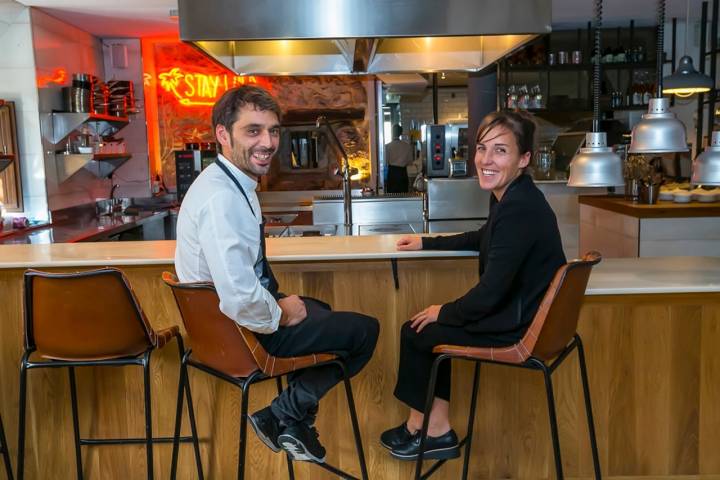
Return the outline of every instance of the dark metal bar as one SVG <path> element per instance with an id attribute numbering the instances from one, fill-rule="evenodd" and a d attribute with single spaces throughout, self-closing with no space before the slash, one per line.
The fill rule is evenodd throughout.
<path id="1" fill-rule="evenodd" d="M 79 429 L 79 418 L 77 400 L 77 391 L 74 367 L 69 367 L 68 370 L 70 386 L 73 429 L 75 448 L 76 471 L 77 479 L 82 480 L 83 478 L 83 474 L 82 455 L 80 446 L 82 445 Z"/>
<path id="2" fill-rule="evenodd" d="M 665 3 L 664 0 L 658 0 L 657 24 L 658 22 L 657 29 L 656 60 L 657 64 L 656 69 L 656 98 L 662 98 L 663 80 L 664 42 Z"/>
<path id="3" fill-rule="evenodd" d="M 462 480 L 466 480 L 468 475 L 472 441 L 472 437 L 474 428 L 474 421 L 476 412 L 478 389 L 479 387 L 480 371 L 481 362 L 475 362 L 475 368 L 472 392 L 472 397 L 466 436 L 465 452 L 463 466 Z"/>
<path id="4" fill-rule="evenodd" d="M 102 438 L 84 439 L 79 439 L 80 445 L 85 446 L 121 445 L 147 444 L 148 442 L 146 437 L 138 437 L 134 438 L 121 438 L 111 439 L 113 438 L 106 439 Z M 162 443 L 174 443 L 175 436 L 170 437 L 151 437 L 151 444 Z M 177 441 L 184 443 L 193 441 L 193 436 L 180 436 Z"/>
<path id="5" fill-rule="evenodd" d="M 674 73 L 676 68 L 676 42 L 677 22 L 677 18 L 673 16 L 672 23 L 672 39 L 671 62 L 671 72 Z M 675 95 L 672 95 L 670 101 L 672 107 L 675 103 Z M 687 44 L 684 48 L 687 49 Z M 686 25 L 686 29 L 689 27 Z"/>
<path id="6" fill-rule="evenodd" d="M 589 433 L 595 478 L 597 480 L 602 478 L 594 423 L 589 386 L 583 345 L 580 337 L 576 333 L 575 340 L 577 346 L 579 363 L 583 390 L 585 406 Z"/>
<path id="7" fill-rule="evenodd" d="M 179 438 L 182 426 L 183 394 L 185 378 L 185 374 L 184 374 L 186 367 L 183 354 L 181 352 L 181 363 L 178 384 L 178 395 L 176 405 L 176 414 L 173 441 L 173 446 L 171 460 L 171 480 L 175 480 L 176 479 L 179 442 Z"/>
<path id="8" fill-rule="evenodd" d="M 394 284 L 395 289 L 399 291 L 399 280 L 397 259 L 393 258 L 389 261 L 391 261 L 391 265 Z"/>
<path id="9" fill-rule="evenodd" d="M 708 4 L 707 1 L 702 1 L 701 27 L 699 64 L 698 67 L 700 73 L 705 73 L 705 57 L 707 37 Z M 704 94 L 699 92 L 698 97 L 697 122 L 696 133 L 696 149 L 695 154 L 697 155 L 703 151 L 702 138 L 703 140 L 703 108 Z M 711 124 L 709 128 L 713 128 Z"/>
<path id="10" fill-rule="evenodd" d="M 715 105 L 717 97 L 717 89 L 715 88 L 717 76 L 717 64 L 716 53 L 713 53 L 710 57 L 710 78 L 711 76 L 713 86 L 708 95 L 709 100 L 708 105 L 708 137 L 711 137 L 714 126 L 715 114 Z M 710 52 L 717 52 L 718 24 L 719 19 L 718 18 L 718 0 L 713 0 L 710 43 Z M 702 56 L 700 62 L 704 64 L 706 59 Z"/>
<path id="11" fill-rule="evenodd" d="M 151 390 L 150 367 L 150 356 L 152 351 L 148 351 L 143 355 L 144 397 L 145 416 L 146 448 L 147 474 L 148 480 L 153 480 L 154 476 L 153 453 L 152 419 L 151 404 Z"/>
<path id="12" fill-rule="evenodd" d="M 345 389 L 351 420 L 354 438 L 361 472 L 361 476 L 363 480 L 368 480 L 368 474 L 359 426 L 350 379 L 348 375 L 347 368 L 344 362 L 339 362 L 343 372 L 343 377 Z"/>
<path id="13" fill-rule="evenodd" d="M 13 474 L 11 465 L 10 461 L 9 452 L 2 422 L 2 420 L 0 417 L 0 448 L 2 452 L 4 464 L 5 466 L 6 476 L 8 480 L 13 480 Z"/>
<path id="14" fill-rule="evenodd" d="M 548 406 L 548 411 L 552 437 L 556 475 L 557 480 L 563 480 L 564 478 L 561 456 L 556 412 L 553 389 L 550 370 L 540 362 L 540 366 L 543 372 L 545 382 Z M 534 360 L 538 362 L 540 360 Z"/>
<path id="15" fill-rule="evenodd" d="M 19 388 L 19 413 L 18 440 L 17 475 L 18 480 L 23 480 L 24 476 L 24 461 L 25 439 L 26 405 L 27 373 L 27 359 L 30 353 L 26 351 L 23 355 L 21 362 Z"/>
<path id="16" fill-rule="evenodd" d="M 62 360 L 43 362 L 32 362 L 28 361 L 26 365 L 26 369 L 45 368 L 85 367 L 90 366 L 101 366 L 118 367 L 132 365 L 143 365 L 143 358 L 133 358 L 131 359 L 93 360 L 81 361 L 68 361 Z"/>
<path id="17" fill-rule="evenodd" d="M 247 421 L 248 413 L 249 393 L 251 382 L 246 382 L 242 388 L 242 399 L 240 423 L 240 430 L 238 454 L 238 469 L 237 476 L 238 480 L 243 480 L 244 478 L 246 445 L 247 439 Z"/>
<path id="18" fill-rule="evenodd" d="M 286 461 L 288 469 L 288 476 L 289 480 L 294 480 L 293 457 L 286 451 Z M 278 396 L 282 394 L 283 390 L 282 377 L 278 376 L 276 380 Z"/>
<path id="19" fill-rule="evenodd" d="M 450 355 L 439 355 L 434 361 L 432 366 L 430 380 L 427 391 L 422 427 L 420 433 L 420 442 L 418 454 L 416 461 L 415 478 L 416 480 L 420 480 L 422 477 L 422 467 L 426 440 L 429 424 L 429 419 L 434 398 L 438 371 L 441 363 L 446 360 L 450 360 Z"/>
<path id="20" fill-rule="evenodd" d="M 338 468 L 326 463 L 310 462 L 344 479 L 353 480 L 360 480 L 358 478 L 348 474 Z"/>
<path id="21" fill-rule="evenodd" d="M 198 472 L 198 480 L 204 480 L 202 465 L 199 446 L 199 438 L 195 419 L 194 406 L 192 400 L 191 390 L 188 373 L 186 365 L 184 365 L 184 379 L 185 391 L 187 399 L 189 420 L 190 420 L 191 432 L 196 463 L 196 467 Z"/>

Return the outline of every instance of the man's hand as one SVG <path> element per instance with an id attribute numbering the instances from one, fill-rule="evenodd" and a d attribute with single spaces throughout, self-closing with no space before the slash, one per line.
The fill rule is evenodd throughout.
<path id="1" fill-rule="evenodd" d="M 431 305 L 417 314 L 411 318 L 411 328 L 416 329 L 417 333 L 420 333 L 428 324 L 432 323 L 437 322 L 438 316 L 442 305 Z"/>
<path id="2" fill-rule="evenodd" d="M 422 241 L 421 237 L 417 236 L 405 236 L 398 240 L 396 244 L 397 249 L 402 251 L 417 250 L 423 250 Z"/>
<path id="3" fill-rule="evenodd" d="M 302 322 L 307 316 L 306 305 L 298 295 L 291 295 L 280 299 L 277 302 L 282 311 L 282 315 L 280 321 L 280 326 L 284 326 L 287 327 L 296 325 Z"/>

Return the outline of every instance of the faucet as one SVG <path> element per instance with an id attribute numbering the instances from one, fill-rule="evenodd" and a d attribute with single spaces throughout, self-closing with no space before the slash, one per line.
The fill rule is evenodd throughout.
<path id="1" fill-rule="evenodd" d="M 340 152 L 343 158 L 342 170 L 343 192 L 344 221 L 345 235 L 352 235 L 352 208 L 351 185 L 351 176 L 353 173 L 350 166 L 347 154 L 342 144 L 339 140 L 328 120 L 325 116 L 319 116 L 316 121 L 316 128 L 319 129 L 325 126 L 330 134 L 329 136 L 333 139 L 336 146 Z"/>
<path id="2" fill-rule="evenodd" d="M 110 202 L 110 212 L 113 213 L 120 210 L 120 206 L 121 202 L 119 201 L 120 199 L 115 198 L 115 192 L 119 186 L 119 184 L 113 184 L 110 190 L 109 196 Z"/>

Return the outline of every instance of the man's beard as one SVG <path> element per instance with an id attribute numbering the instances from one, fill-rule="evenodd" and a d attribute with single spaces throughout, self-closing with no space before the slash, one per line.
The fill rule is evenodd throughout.
<path id="1" fill-rule="evenodd" d="M 270 161 L 266 166 L 262 167 L 257 165 L 252 162 L 251 157 L 254 153 L 267 154 L 271 158 L 275 151 L 274 149 L 258 148 L 252 148 L 248 150 L 238 147 L 233 146 L 231 153 L 231 161 L 242 171 L 254 177 L 259 177 L 268 173 L 271 165 Z"/>

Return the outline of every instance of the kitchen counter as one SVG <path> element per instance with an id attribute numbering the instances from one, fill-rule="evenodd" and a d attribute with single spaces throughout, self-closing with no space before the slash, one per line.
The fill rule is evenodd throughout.
<path id="1" fill-rule="evenodd" d="M 108 215 L 88 217 L 81 217 L 74 221 L 67 221 L 51 224 L 47 226 L 25 230 L 0 238 L 0 245 L 21 244 L 39 244 L 84 242 L 102 239 L 121 233 L 144 224 L 150 221 L 164 219 L 168 214 L 167 210 L 153 212 L 141 212 L 136 215 Z"/>
<path id="2" fill-rule="evenodd" d="M 664 257 L 666 258 L 605 259 L 594 269 L 585 295 L 689 293 L 720 292 L 720 257 Z M 120 266 L 171 265 L 174 261 L 175 241 L 146 241 L 140 242 L 28 245 L 10 245 L 0 248 L 0 269 L 21 268 L 58 268 L 72 266 Z M 346 237 L 268 238 L 267 243 L 268 259 L 275 263 L 335 262 L 385 260 L 394 259 L 402 260 L 446 259 L 476 257 L 477 252 L 459 251 L 396 251 L 395 244 L 402 235 L 377 235 L 376 236 Z"/>
<path id="3" fill-rule="evenodd" d="M 720 353 L 714 346 L 720 344 L 720 257 L 605 259 L 592 271 L 577 331 L 583 336 L 603 472 L 612 477 L 680 478 L 684 474 L 719 474 L 720 414 L 715 406 L 720 402 Z M 396 252 L 397 234 L 361 237 L 268 238 L 268 255 L 283 291 L 324 299 L 337 310 L 359 311 L 380 319 L 381 329 L 377 347 L 368 365 L 352 379 L 370 478 L 410 478 L 414 462 L 397 462 L 376 441 L 383 430 L 401 422 L 408 410 L 393 397 L 401 324 L 429 304 L 440 304 L 456 298 L 477 282 L 477 254 L 465 251 Z M 17 438 L 18 363 L 23 339 L 23 272 L 28 266 L 58 272 L 105 266 L 122 267 L 147 317 L 156 330 L 182 324 L 171 290 L 161 281 L 161 272 L 173 269 L 175 241 L 148 241 L 1 246 L 0 251 L 0 377 L 4 379 L 0 403 L 8 439 Z M 521 480 L 552 478 L 552 455 L 543 381 L 535 372 L 483 365 L 470 473 L 471 478 L 514 478 Z M 73 478 L 74 468 L 67 376 L 59 372 L 30 373 L 29 426 L 50 417 L 40 428 L 27 428 L 26 479 L 46 478 L 48 470 L 57 478 Z M 82 434 L 93 438 L 143 430 L 143 417 L 132 413 L 141 409 L 142 376 L 133 369 L 78 369 L 80 400 L 86 423 Z M 237 394 L 208 376 L 193 372 L 191 381 L 206 477 L 222 479 L 235 472 L 239 411 Z M 591 478 L 591 466 L 577 365 L 574 354 L 554 375 L 564 464 L 567 477 Z M 322 402 L 316 425 L 331 462 L 346 466 L 352 475 L 359 476 L 349 425 L 342 388 L 334 388 Z M 157 433 L 173 431 L 179 361 L 174 343 L 152 354 L 153 425 Z M 142 449 L 92 449 L 107 480 L 134 478 L 145 469 Z M 268 450 L 249 433 L 247 478 L 281 478 L 287 471 L 283 457 Z M 453 364 L 451 423 L 464 429 L 472 380 L 472 365 L 459 361 Z M 251 411 L 269 403 L 276 394 L 273 381 L 253 386 Z M 170 449 L 157 448 L 155 454 L 156 476 L 169 478 Z M 182 448 L 179 459 L 179 478 L 194 478 L 192 450 Z M 296 464 L 296 478 L 331 478 L 314 466 Z M 459 479 L 462 462 L 449 462 L 435 475 L 440 479 Z M 686 458 L 691 460 L 668 466 L 666 458 Z M 390 259 L 397 259 L 395 276 Z M 50 442 L 58 448 L 41 448 Z"/>
<path id="4" fill-rule="evenodd" d="M 676 203 L 662 200 L 652 205 L 632 202 L 619 196 L 587 196 L 581 195 L 578 200 L 580 225 L 579 232 L 579 240 L 580 251 L 595 250 L 601 251 L 606 258 L 619 257 L 712 256 L 720 256 L 720 202 L 706 203 L 695 202 L 689 203 Z"/>
<path id="5" fill-rule="evenodd" d="M 699 217 L 716 217 L 720 216 L 720 202 L 716 202 L 704 203 L 700 202 L 680 203 L 669 201 L 659 201 L 655 204 L 646 204 L 635 202 L 628 200 L 621 196 L 591 196 L 581 195 L 578 202 L 582 205 L 587 205 L 638 218 L 676 218 Z"/>

